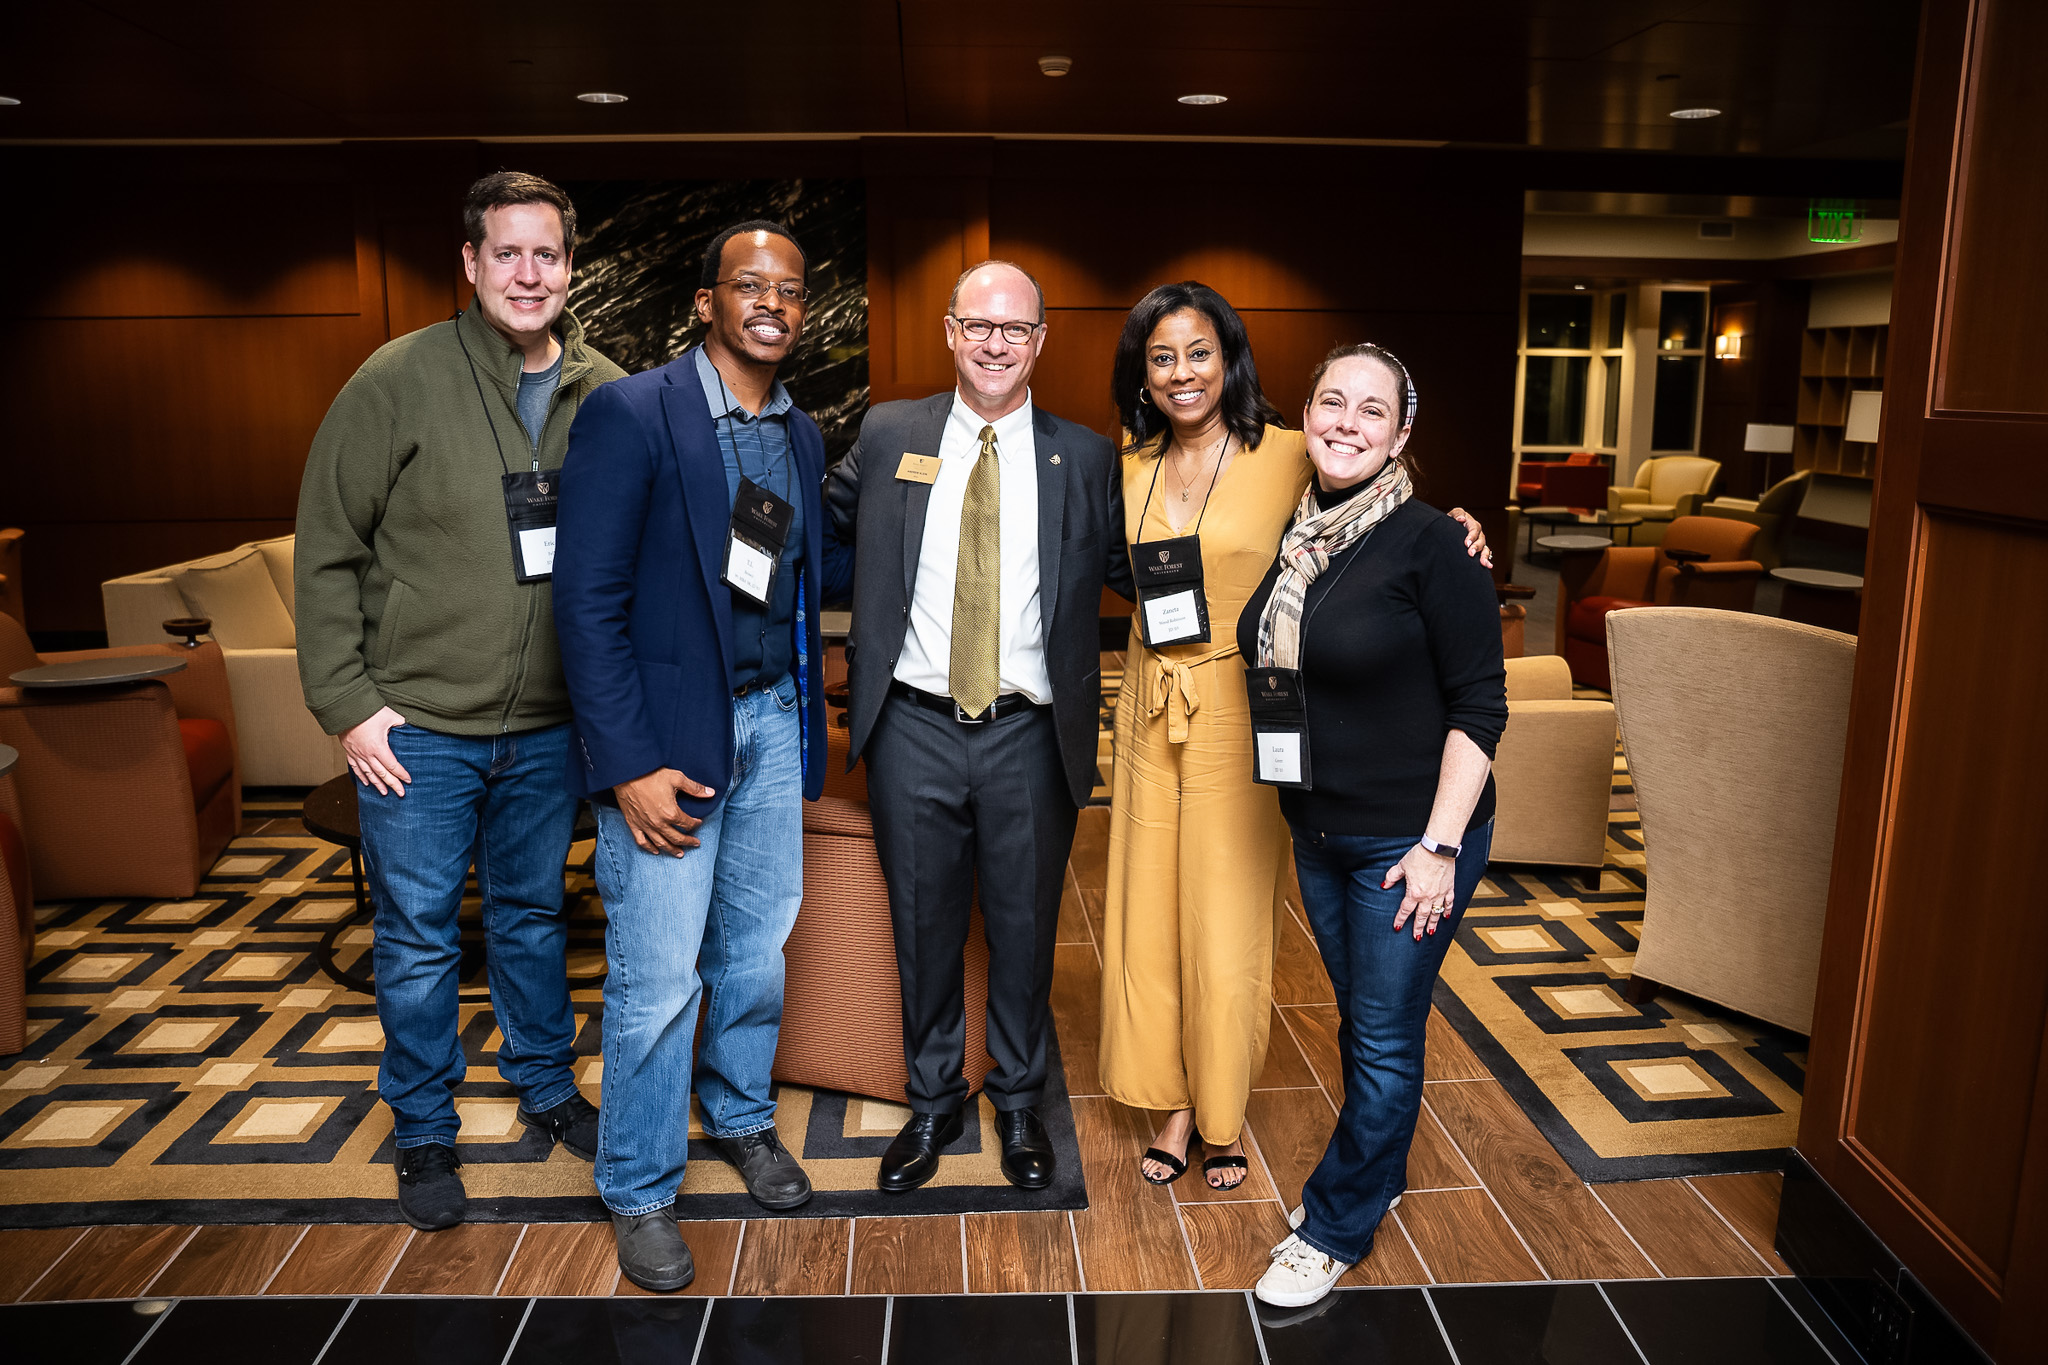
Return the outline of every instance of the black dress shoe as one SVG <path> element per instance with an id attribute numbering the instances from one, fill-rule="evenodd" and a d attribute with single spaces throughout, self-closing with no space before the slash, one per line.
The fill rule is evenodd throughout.
<path id="1" fill-rule="evenodd" d="M 1056 1168 L 1056 1158 L 1050 1141 L 1034 1109 L 1023 1109 L 997 1113 L 997 1127 L 1001 1145 L 1001 1170 L 1010 1183 L 1024 1189 L 1043 1189 L 1051 1183 Z"/>
<path id="2" fill-rule="evenodd" d="M 812 1185 L 803 1168 L 781 1145 L 775 1129 L 771 1128 L 744 1137 L 715 1139 L 721 1154 L 740 1171 L 749 1192 L 758 1203 L 771 1210 L 786 1210 L 802 1205 L 812 1197 Z"/>
<path id="3" fill-rule="evenodd" d="M 914 1189 L 929 1181 L 936 1172 L 942 1150 L 960 1137 L 964 1129 L 964 1110 L 942 1114 L 915 1113 L 891 1143 L 881 1162 L 878 1185 L 884 1191 L 905 1192 Z"/>

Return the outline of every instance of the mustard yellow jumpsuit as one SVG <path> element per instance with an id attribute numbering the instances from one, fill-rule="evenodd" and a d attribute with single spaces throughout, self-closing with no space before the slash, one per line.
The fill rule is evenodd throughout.
<path id="1" fill-rule="evenodd" d="M 1252 782 L 1251 734 L 1236 627 L 1244 605 L 1263 579 L 1312 473 L 1301 433 L 1268 426 L 1258 446 L 1236 453 L 1211 490 L 1199 529 L 1211 641 L 1148 649 L 1134 620 L 1116 716 L 1103 956 L 1100 1068 L 1106 1092 L 1127 1105 L 1157 1110 L 1192 1108 L 1201 1139 L 1220 1148 L 1238 1139 L 1251 1086 L 1265 1063 L 1270 1017 L 1275 914 L 1288 839 L 1274 789 Z M 1158 444 L 1123 457 L 1127 540 L 1132 544 L 1195 533 L 1196 509 L 1178 531 L 1167 518 L 1165 482 L 1153 487 Z"/>

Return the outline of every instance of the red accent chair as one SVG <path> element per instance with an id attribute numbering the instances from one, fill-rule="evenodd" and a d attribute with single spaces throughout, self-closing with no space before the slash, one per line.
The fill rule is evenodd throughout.
<path id="1" fill-rule="evenodd" d="M 1543 506 L 1602 507 L 1606 505 L 1607 468 L 1598 455 L 1588 452 L 1575 452 L 1562 461 L 1541 461 L 1523 460 L 1519 465 L 1516 494 L 1518 500 L 1528 505 Z M 1547 480 L 1560 470 L 1600 470 L 1599 493 L 1590 499 L 1569 500 L 1552 496 L 1552 492 L 1578 491 L 1592 486 L 1586 474 L 1568 475 L 1552 489 L 1545 488 Z"/>
<path id="2" fill-rule="evenodd" d="M 0 614 L 0 740 L 21 753 L 13 779 L 19 792 L 24 840 L 38 895 L 48 898 L 189 898 L 241 825 L 241 781 L 233 710 L 222 651 L 210 642 L 193 649 L 169 644 L 38 655 L 18 621 Z M 4 684 L 8 674 L 40 665 L 92 657 L 181 657 L 188 668 L 163 679 L 111 688 L 27 689 Z"/>
<path id="3" fill-rule="evenodd" d="M 1613 546 L 1601 552 L 1600 562 L 1576 593 L 1559 605 L 1565 622 L 1564 654 L 1575 682 L 1612 691 L 1605 619 L 1611 611 L 1650 606 L 1691 606 L 1746 612 L 1754 609 L 1755 590 L 1763 569 L 1750 555 L 1758 528 L 1743 522 L 1705 517 L 1680 517 L 1671 522 L 1660 546 Z"/>

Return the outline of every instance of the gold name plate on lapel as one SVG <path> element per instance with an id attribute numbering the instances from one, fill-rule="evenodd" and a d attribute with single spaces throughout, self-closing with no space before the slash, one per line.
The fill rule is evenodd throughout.
<path id="1" fill-rule="evenodd" d="M 916 482 L 929 485 L 935 482 L 941 463 L 938 457 L 904 452 L 895 477 L 899 480 Z"/>

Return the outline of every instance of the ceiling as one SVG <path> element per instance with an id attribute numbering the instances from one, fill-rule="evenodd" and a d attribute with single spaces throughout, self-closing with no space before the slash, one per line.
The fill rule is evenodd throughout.
<path id="1" fill-rule="evenodd" d="M 1057 0 L 1010 8 L 945 0 L 813 0 L 713 7 L 612 0 L 559 4 L 356 0 L 342 7 L 231 0 L 166 7 L 152 0 L 1 1 L 0 93 L 22 103 L 0 109 L 0 140 L 500 138 L 903 133 L 1372 139 L 1720 154 L 1896 159 L 1903 155 L 1918 19 L 1918 0 L 1319 0 L 1145 3 Z M 1049 53 L 1072 58 L 1072 74 L 1052 80 L 1035 63 Z M 1721 118 L 1682 123 L 1669 111 L 1699 104 L 1723 109 Z M 573 98 L 592 89 L 628 94 L 627 103 L 598 107 Z M 1177 95 L 1227 94 L 1228 104 L 1188 108 Z"/>

